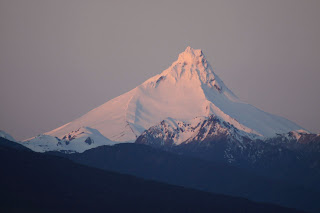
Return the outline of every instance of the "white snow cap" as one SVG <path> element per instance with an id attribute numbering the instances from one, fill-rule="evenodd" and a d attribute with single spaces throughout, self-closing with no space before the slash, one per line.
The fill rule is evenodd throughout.
<path id="1" fill-rule="evenodd" d="M 185 49 L 185 51 L 181 53 L 180 53 L 178 58 L 178 62 L 183 62 L 191 64 L 196 63 L 194 64 L 200 63 L 203 61 L 201 60 L 205 58 L 201 49 L 194 49 L 189 46 Z"/>
<path id="2" fill-rule="evenodd" d="M 178 82 L 190 83 L 193 87 L 202 86 L 206 85 L 207 87 L 214 88 L 217 92 L 223 93 L 231 99 L 238 100 L 238 98 L 226 87 L 221 79 L 214 73 L 213 69 L 207 61 L 201 49 L 194 49 L 188 46 L 184 52 L 180 53 L 177 61 L 173 62 L 171 66 L 160 74 L 153 77 L 146 81 L 143 85 L 150 84 L 156 87 L 158 87 L 160 83 L 166 81 L 170 81 L 175 84 Z"/>

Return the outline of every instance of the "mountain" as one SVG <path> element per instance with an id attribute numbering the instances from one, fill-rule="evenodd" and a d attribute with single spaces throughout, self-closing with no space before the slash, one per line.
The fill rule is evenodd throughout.
<path id="1" fill-rule="evenodd" d="M 69 153 L 78 152 L 82 152 L 88 149 L 94 148 L 98 146 L 107 145 L 113 145 L 114 143 L 105 137 L 98 131 L 94 129 L 87 127 L 82 127 L 78 129 L 67 134 L 60 138 L 44 134 L 38 136 L 26 141 L 20 143 L 21 144 L 37 152 L 56 151 L 64 152 Z"/>
<path id="2" fill-rule="evenodd" d="M 223 139 L 227 141 L 240 141 L 238 142 L 248 141 L 255 138 L 260 138 L 255 134 L 246 132 L 237 128 L 231 124 L 214 115 L 211 115 L 207 117 L 198 117 L 187 122 L 177 120 L 170 118 L 165 119 L 158 124 L 149 128 L 149 129 L 145 131 L 137 138 L 136 143 L 145 144 L 155 146 L 175 146 L 183 144 L 188 144 L 194 142 L 204 142 L 210 140 L 219 140 Z"/>
<path id="3" fill-rule="evenodd" d="M 318 204 L 318 191 L 309 189 L 299 184 L 290 184 L 285 180 L 277 180 L 257 175 L 244 169 L 240 169 L 225 163 L 212 162 L 182 155 L 177 155 L 172 153 L 159 150 L 148 146 L 130 143 L 122 143 L 111 146 L 102 146 L 88 150 L 82 153 L 64 154 L 58 153 L 51 153 L 69 158 L 74 162 L 101 169 L 132 175 L 146 179 L 159 181 L 167 183 L 210 192 L 246 198 L 254 201 L 261 202 L 272 203 L 280 205 L 304 210 L 308 211 L 319 212 L 320 208 Z"/>
<path id="4" fill-rule="evenodd" d="M 124 142 L 133 142 L 146 130 L 165 119 L 169 119 L 175 122 L 179 121 L 187 123 L 194 123 L 197 118 L 205 118 L 213 115 L 228 125 L 232 126 L 240 132 L 254 138 L 259 137 L 269 137 L 295 130 L 299 130 L 303 128 L 292 122 L 284 118 L 264 112 L 257 108 L 240 100 L 223 82 L 217 75 L 205 57 L 202 51 L 187 47 L 185 51 L 180 54 L 177 60 L 167 69 L 160 74 L 151 78 L 132 90 L 103 104 L 77 119 L 45 134 L 45 135 L 52 136 L 50 140 L 56 137 L 60 139 L 71 132 L 83 127 L 87 127 L 99 131 L 103 136 L 109 140 L 117 143 Z M 38 143 L 39 139 L 37 137 L 27 141 L 31 143 Z M 50 147 L 45 145 L 46 148 Z"/>
<path id="5" fill-rule="evenodd" d="M 72 212 L 217 212 L 221 213 L 242 212 L 254 212 L 269 213 L 273 212 L 290 213 L 298 213 L 299 211 L 274 205 L 261 203 L 256 203 L 245 199 L 209 193 L 142 179 L 127 175 L 105 171 L 80 165 L 63 158 L 14 148 L 1 145 L 12 141 L 1 142 L 7 139 L 0 138 L 0 168 L 1 172 L 0 179 L 0 212 Z"/>
<path id="6" fill-rule="evenodd" d="M 292 131 L 267 138 L 255 138 L 229 124 L 216 116 L 212 115 L 206 118 L 197 119 L 197 121 L 189 123 L 167 119 L 152 127 L 141 134 L 136 141 L 137 144 L 142 144 L 179 154 L 182 154 L 215 162 L 227 163 L 240 168 L 248 169 L 257 174 L 269 177 L 283 180 L 297 184 L 301 184 L 320 191 L 320 185 L 319 181 L 320 175 L 320 135 L 308 133 L 302 130 L 298 131 Z"/>

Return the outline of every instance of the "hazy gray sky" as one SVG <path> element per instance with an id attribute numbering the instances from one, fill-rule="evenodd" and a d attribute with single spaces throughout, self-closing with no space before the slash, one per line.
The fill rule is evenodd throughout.
<path id="1" fill-rule="evenodd" d="M 231 90 L 242 99 L 268 112 L 283 116 L 314 132 L 319 132 L 320 128 L 320 0 L 233 0 L 183 1 L 163 0 L 159 1 L 61 0 L 0 0 L 0 127 L 20 140 L 51 130 L 72 120 L 105 102 L 131 89 L 167 68 L 188 45 L 194 48 L 201 48 L 217 73 Z"/>

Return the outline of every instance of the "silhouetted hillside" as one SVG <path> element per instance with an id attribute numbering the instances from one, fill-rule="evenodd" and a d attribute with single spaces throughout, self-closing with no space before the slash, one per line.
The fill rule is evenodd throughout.
<path id="1" fill-rule="evenodd" d="M 211 162 L 199 159 L 171 153 L 152 148 L 148 146 L 136 144 L 120 144 L 112 146 L 104 146 L 85 151 L 84 153 L 68 154 L 55 153 L 71 159 L 76 162 L 90 166 L 111 171 L 134 175 L 136 176 L 168 183 L 197 189 L 205 191 L 247 198 L 251 200 L 260 201 L 317 212 L 320 210 L 320 206 L 317 201 L 319 200 L 319 194 L 303 187 L 289 184 L 284 181 L 274 180 L 260 176 L 248 171 L 231 166 L 227 164 Z"/>
<path id="2" fill-rule="evenodd" d="M 208 193 L 141 179 L 134 177 L 82 166 L 60 157 L 36 153 L 1 145 L 2 141 L 0 144 L 0 168 L 1 172 L 0 181 L 0 207 L 1 212 L 115 212 L 282 212 L 299 212 L 294 210 L 272 205 L 255 203 L 244 199 L 220 195 L 216 195 Z"/>

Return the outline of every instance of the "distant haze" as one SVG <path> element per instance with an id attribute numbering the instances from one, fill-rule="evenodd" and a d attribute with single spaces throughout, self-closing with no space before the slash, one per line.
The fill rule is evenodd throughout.
<path id="1" fill-rule="evenodd" d="M 285 117 L 313 132 L 320 132 L 320 0 L 274 0 L 194 1 L 154 1 L 54 0 L 0 0 L 0 101 L 0 129 L 6 131 L 18 140 L 25 139 L 50 130 L 69 122 L 111 99 L 126 92 L 167 68 L 187 46 L 202 49 L 215 71 L 231 90 L 243 100 L 265 111 Z"/>

